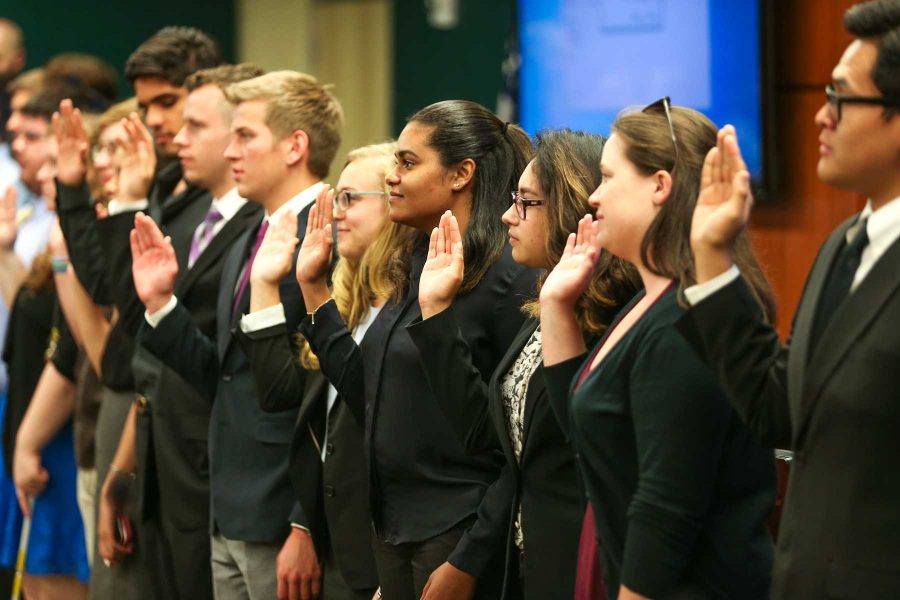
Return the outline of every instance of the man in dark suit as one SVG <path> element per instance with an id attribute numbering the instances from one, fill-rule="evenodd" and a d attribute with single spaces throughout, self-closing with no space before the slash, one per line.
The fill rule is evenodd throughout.
<path id="1" fill-rule="evenodd" d="M 212 569 L 216 599 L 267 597 L 293 595 L 301 588 L 303 597 L 318 594 L 320 570 L 308 531 L 290 527 L 289 516 L 295 503 L 288 476 L 288 450 L 297 414 L 296 409 L 265 414 L 258 406 L 248 360 L 232 333 L 251 306 L 248 282 L 253 271 L 253 260 L 272 218 L 278 221 L 298 215 L 298 232 L 302 238 L 309 209 L 319 193 L 340 140 L 342 112 L 338 101 L 311 76 L 282 70 L 229 86 L 225 95 L 235 106 L 232 124 L 233 137 L 226 151 L 240 194 L 264 207 L 266 218 L 237 241 L 226 259 L 219 289 L 215 341 L 202 334 L 174 293 L 178 268 L 174 249 L 150 219 L 139 214 L 132 238 L 134 284 L 148 312 L 138 342 L 197 388 L 212 404 L 209 441 L 211 501 Z M 292 331 L 306 313 L 295 276 L 291 271 L 279 285 L 282 317 Z"/>
<path id="2" fill-rule="evenodd" d="M 209 404 L 188 383 L 141 347 L 137 347 L 132 362 L 138 400 L 132 407 L 113 464 L 127 471 L 138 469 L 144 522 L 152 521 L 157 537 L 151 562 L 153 574 L 165 598 L 212 598 L 208 527 L 209 517 L 209 477 L 207 451 Z M 184 125 L 175 138 L 186 182 L 209 191 L 213 198 L 206 216 L 190 236 L 172 237 L 180 272 L 176 287 L 199 330 L 215 337 L 215 307 L 224 258 L 232 244 L 260 219 L 261 207 L 240 197 L 223 151 L 229 143 L 232 107 L 224 97 L 225 86 L 261 75 L 264 71 L 252 64 L 219 66 L 194 73 L 184 83 L 189 93 L 184 105 Z M 108 475 L 101 503 L 112 504 L 107 493 L 116 474 Z M 111 505 L 104 513 L 110 519 L 113 513 Z"/>
<path id="3" fill-rule="evenodd" d="M 832 85 L 826 89 L 827 100 L 814 117 L 820 129 L 818 175 L 823 182 L 869 197 L 867 208 L 838 227 L 823 245 L 811 271 L 794 320 L 790 344 L 782 347 L 774 328 L 762 320 L 761 311 L 733 263 L 734 239 L 747 223 L 751 201 L 746 172 L 732 127 L 721 130 L 718 144 L 707 159 L 691 232 L 698 284 L 685 292 L 691 307 L 678 326 L 714 370 L 740 415 L 760 439 L 776 447 L 793 449 L 794 456 L 776 552 L 772 586 L 772 598 L 900 598 L 900 486 L 895 475 L 900 465 L 900 396 L 896 372 L 900 356 L 900 115 L 900 0 L 877 0 L 852 6 L 844 16 L 845 28 L 856 37 L 832 72 Z"/>

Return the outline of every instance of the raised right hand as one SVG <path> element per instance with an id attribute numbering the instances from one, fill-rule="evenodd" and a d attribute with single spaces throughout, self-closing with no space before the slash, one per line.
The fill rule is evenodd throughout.
<path id="1" fill-rule="evenodd" d="M 268 284 L 277 286 L 284 277 L 291 271 L 294 251 L 299 241 L 296 236 L 297 228 L 297 217 L 292 211 L 286 211 L 278 220 L 270 224 L 263 241 L 254 259 L 251 272 L 251 284 L 258 283 Z"/>
<path id="2" fill-rule="evenodd" d="M 698 283 L 703 283 L 728 269 L 733 263 L 733 252 L 736 239 L 747 225 L 753 200 L 749 184 L 749 173 L 741 155 L 734 127 L 727 125 L 718 132 L 717 146 L 709 151 L 704 163 L 701 178 L 701 188 L 694 211 L 691 228 L 691 246 L 694 253 Z"/>
<path id="3" fill-rule="evenodd" d="M 324 186 L 322 190 L 317 197 L 315 204 L 310 210 L 305 235 L 297 258 L 296 274 L 298 282 L 301 286 L 306 285 L 324 283 L 331 262 L 333 242 L 332 230 L 334 193 L 330 186 Z"/>
<path id="4" fill-rule="evenodd" d="M 136 114 L 132 113 L 128 118 L 121 121 L 126 133 L 126 139 L 122 144 L 118 157 L 119 163 L 119 172 L 117 185 L 118 199 L 123 202 L 136 202 L 147 198 L 156 168 L 156 158 L 152 136 Z"/>
<path id="5" fill-rule="evenodd" d="M 423 319 L 427 319 L 449 307 L 457 293 L 464 277 L 464 255 L 462 239 L 456 217 L 448 210 L 440 218 L 439 226 L 432 231 L 427 259 L 422 271 L 419 284 L 419 301 Z"/>
<path id="6" fill-rule="evenodd" d="M 18 231 L 17 218 L 17 191 L 14 184 L 10 184 L 0 200 L 0 248 L 11 250 L 14 246 L 17 236 Z"/>
<path id="7" fill-rule="evenodd" d="M 175 280 L 178 273 L 178 264 L 170 238 L 163 235 L 154 221 L 139 211 L 135 217 L 135 228 L 131 231 L 130 240 L 133 260 L 132 264 L 133 278 L 137 293 L 149 313 L 154 313 L 166 305 L 173 295 Z"/>
<path id="8" fill-rule="evenodd" d="M 590 283 L 596 263 L 600 253 L 596 227 L 590 215 L 586 215 L 579 221 L 577 233 L 570 233 L 561 259 L 548 275 L 540 291 L 540 301 L 542 305 L 554 304 L 573 308 Z"/>
<path id="9" fill-rule="evenodd" d="M 84 180 L 87 168 L 88 135 L 83 123 L 80 110 L 74 108 L 71 99 L 65 99 L 60 104 L 59 111 L 52 116 L 52 123 L 58 147 L 57 168 L 57 177 L 60 183 L 73 186 L 81 184 Z"/>

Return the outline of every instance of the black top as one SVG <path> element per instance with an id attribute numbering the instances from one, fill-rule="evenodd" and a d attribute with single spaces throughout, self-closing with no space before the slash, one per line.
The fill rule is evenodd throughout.
<path id="1" fill-rule="evenodd" d="M 52 288 L 35 290 L 23 285 L 17 292 L 10 315 L 9 326 L 2 358 L 7 363 L 9 375 L 8 393 L 3 433 L 3 449 L 6 469 L 11 473 L 16 436 L 44 368 L 46 359 L 59 353 L 55 365 L 62 375 L 70 380 L 74 379 L 74 365 L 77 352 L 56 301 L 56 295 Z"/>
<path id="2" fill-rule="evenodd" d="M 657 597 L 678 592 L 725 598 L 767 598 L 772 561 L 772 541 L 763 523 L 774 502 L 775 475 L 772 452 L 759 446 L 739 419 L 710 372 L 673 327 L 682 313 L 674 288 L 669 290 L 650 308 L 570 395 L 570 389 L 582 368 L 588 368 L 594 352 L 544 369 L 548 392 L 579 453 L 575 455 L 596 515 L 596 527 L 608 596 L 615 599 L 621 583 L 644 596 Z M 617 321 L 644 295 L 642 291 L 620 315 Z"/>
<path id="3" fill-rule="evenodd" d="M 321 362 L 322 370 L 357 417 L 365 414 L 372 514 L 378 536 L 392 544 L 421 541 L 433 537 L 474 516 L 489 485 L 496 479 L 504 459 L 497 449 L 468 454 L 448 424 L 435 400 L 419 358 L 419 352 L 405 327 L 421 317 L 418 299 L 418 283 L 428 250 L 422 247 L 413 258 L 409 287 L 404 301 L 386 305 L 372 325 L 358 348 L 332 302 L 317 311 L 314 326 L 308 318 L 300 327 Z M 454 308 L 477 368 L 486 382 L 525 320 L 519 308 L 525 299 L 533 296 L 537 273 L 515 263 L 507 246 L 499 259 L 488 269 L 480 283 L 470 292 L 455 299 Z M 467 545 L 480 532 L 467 532 L 458 549 Z M 477 567 L 455 563 L 459 567 L 478 576 Z"/>

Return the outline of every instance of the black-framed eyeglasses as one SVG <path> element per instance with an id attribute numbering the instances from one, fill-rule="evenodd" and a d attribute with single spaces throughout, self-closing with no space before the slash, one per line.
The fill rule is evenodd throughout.
<path id="1" fill-rule="evenodd" d="M 345 190 L 338 193 L 334 198 L 333 207 L 345 212 L 349 207 L 353 199 L 362 196 L 385 195 L 385 191 L 353 191 Z"/>
<path id="2" fill-rule="evenodd" d="M 858 96 L 841 94 L 837 92 L 832 85 L 826 85 L 825 91 L 827 102 L 835 118 L 835 123 L 840 122 L 842 114 L 842 104 L 859 104 L 880 106 L 886 108 L 900 108 L 900 98 L 887 97 L 881 96 Z"/>
<path id="3" fill-rule="evenodd" d="M 671 102 L 669 96 L 665 96 L 647 106 L 641 111 L 644 113 L 659 113 L 665 115 L 674 149 L 674 155 L 673 170 L 678 161 L 678 146 L 675 134 L 671 111 Z"/>
<path id="4" fill-rule="evenodd" d="M 512 202 L 515 206 L 517 214 L 520 219 L 526 219 L 526 209 L 530 206 L 540 206 L 545 204 L 545 200 L 541 199 L 525 199 L 518 190 L 511 191 Z"/>

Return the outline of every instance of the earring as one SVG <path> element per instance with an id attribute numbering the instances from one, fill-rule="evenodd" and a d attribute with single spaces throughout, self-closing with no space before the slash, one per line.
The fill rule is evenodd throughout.
<path id="1" fill-rule="evenodd" d="M 455 183 L 453 187 L 456 189 L 457 189 L 461 186 L 460 185 L 459 183 Z"/>

